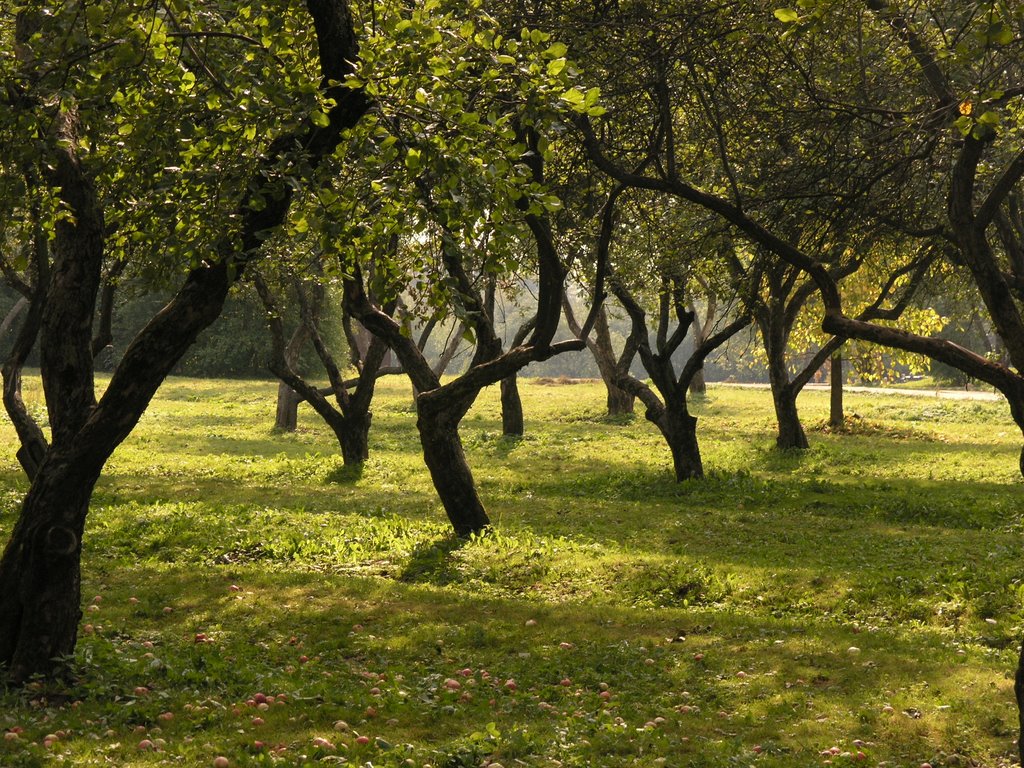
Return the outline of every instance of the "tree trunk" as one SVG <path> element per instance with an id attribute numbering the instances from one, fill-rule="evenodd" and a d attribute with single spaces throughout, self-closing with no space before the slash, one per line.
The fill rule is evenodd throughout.
<path id="1" fill-rule="evenodd" d="M 783 328 L 784 321 L 779 312 L 766 322 L 760 322 L 768 363 L 768 372 L 778 426 L 778 432 L 776 442 L 778 448 L 784 450 L 810 448 L 797 411 L 796 401 L 799 391 L 792 386 L 785 359 L 787 335 Z"/>
<path id="2" fill-rule="evenodd" d="M 0 595 L 0 666 L 6 669 L 7 682 L 20 686 L 36 673 L 53 677 L 60 669 L 63 659 L 74 652 L 80 618 L 80 567 L 82 534 L 92 491 L 103 463 L 52 453 L 39 471 L 24 501 L 19 518 L 0 562 L 0 583 L 6 587 Z"/>
<path id="3" fill-rule="evenodd" d="M 844 426 L 845 420 L 843 401 L 843 359 L 841 350 L 835 350 L 830 359 L 830 415 L 829 424 L 832 429 L 840 429 Z"/>
<path id="4" fill-rule="evenodd" d="M 294 432 L 297 428 L 297 417 L 298 407 L 301 399 L 297 392 L 283 382 L 279 382 L 277 398 L 276 415 L 274 429 L 281 432 Z"/>
<path id="5" fill-rule="evenodd" d="M 1018 709 L 1019 730 L 1018 749 L 1021 765 L 1024 765 L 1024 644 L 1022 644 L 1015 675 L 1014 689 L 1014 693 Z M 1024 452 L 1022 452 L 1021 458 L 1022 472 L 1024 472 Z"/>
<path id="6" fill-rule="evenodd" d="M 798 449 L 809 449 L 809 444 L 798 414 L 796 403 L 796 394 L 791 386 L 785 385 L 777 389 L 773 388 L 773 398 L 778 425 L 777 446 L 781 450 Z"/>
<path id="7" fill-rule="evenodd" d="M 681 411 L 675 409 L 667 410 L 663 418 L 664 425 L 661 430 L 670 448 L 677 482 L 705 477 L 696 432 L 697 418 L 686 412 L 685 405 Z"/>
<path id="8" fill-rule="evenodd" d="M 703 368 L 701 368 L 694 376 L 689 386 L 689 394 L 694 395 L 706 395 L 706 382 Z"/>
<path id="9" fill-rule="evenodd" d="M 368 445 L 368 438 L 372 416 L 373 415 L 367 410 L 360 413 L 351 413 L 341 418 L 341 429 L 334 429 L 339 441 L 345 466 L 355 466 L 366 462 L 369 456 Z"/>
<path id="10" fill-rule="evenodd" d="M 29 299 L 25 297 L 21 297 L 9 311 L 0 324 L 0 343 L 11 332 L 17 319 L 23 311 L 27 310 L 29 306 Z"/>
<path id="11" fill-rule="evenodd" d="M 503 434 L 507 436 L 522 436 L 524 432 L 524 418 L 521 400 L 517 384 L 517 375 L 513 374 L 501 380 L 500 385 Z"/>
<path id="12" fill-rule="evenodd" d="M 458 426 L 465 409 L 458 405 L 433 403 L 425 404 L 421 395 L 417 423 L 426 464 L 430 472 L 433 483 L 456 534 L 462 538 L 483 530 L 490 522 L 478 495 L 473 477 L 465 456 L 458 432 Z"/>
<path id="13" fill-rule="evenodd" d="M 609 416 L 622 416 L 634 414 L 635 409 L 635 397 L 631 394 L 617 387 L 614 383 L 606 379 L 604 381 L 607 391 L 607 410 Z"/>
<path id="14" fill-rule="evenodd" d="M 617 387 L 615 380 L 617 373 L 618 362 L 615 357 L 605 307 L 601 306 L 594 328 L 595 331 L 593 341 L 587 343 L 594 356 L 607 391 L 607 407 L 609 416 L 618 416 L 633 415 L 635 407 L 635 396 Z"/>

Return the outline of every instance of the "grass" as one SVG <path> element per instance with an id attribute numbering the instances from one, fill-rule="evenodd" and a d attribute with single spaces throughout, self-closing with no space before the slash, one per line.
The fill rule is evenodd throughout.
<path id="1" fill-rule="evenodd" d="M 644 419 L 608 421 L 599 385 L 522 383 L 528 435 L 517 441 L 501 437 L 496 392 L 486 392 L 464 421 L 463 438 L 494 527 L 467 543 L 452 538 L 420 457 L 408 386 L 396 380 L 381 386 L 371 439 L 371 459 L 360 475 L 344 469 L 328 431 L 303 411 L 297 434 L 272 435 L 274 383 L 172 379 L 110 464 L 95 493 L 84 554 L 85 614 L 75 661 L 76 679 L 67 692 L 39 686 L 0 695 L 0 730 L 23 729 L 0 743 L 0 765 L 210 765 L 221 754 L 233 765 L 492 766 L 818 766 L 822 764 L 1008 766 L 1014 762 L 1016 717 L 1011 677 L 1024 624 L 1021 560 L 1024 489 L 1016 470 L 1020 439 L 1002 403 L 922 400 L 879 394 L 850 394 L 851 428 L 841 435 L 826 431 L 828 392 L 807 392 L 799 404 L 814 447 L 798 454 L 774 451 L 771 400 L 767 392 L 716 388 L 696 403 L 708 479 L 673 483 L 667 449 Z M 0 424 L 0 535 L 7 538 L 25 485 L 15 463 L 13 429 Z M 28 402 L 40 409 L 41 394 L 30 387 Z"/>

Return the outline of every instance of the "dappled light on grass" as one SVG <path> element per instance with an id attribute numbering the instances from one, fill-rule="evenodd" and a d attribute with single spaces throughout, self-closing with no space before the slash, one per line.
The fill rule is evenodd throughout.
<path id="1" fill-rule="evenodd" d="M 496 393 L 488 391 L 466 418 L 463 438 L 495 526 L 465 541 L 451 535 L 422 463 L 405 385 L 382 382 L 368 461 L 358 474 L 343 469 L 331 436 L 302 410 L 299 435 L 272 435 L 273 384 L 177 380 L 115 457 L 98 490 L 85 541 L 85 607 L 72 687 L 5 694 L 0 707 L 0 765 L 99 765 L 210 765 L 221 754 L 234 766 L 312 764 L 478 766 L 486 761 L 544 766 L 752 765 L 776 768 L 865 759 L 869 765 L 1008 765 L 1016 719 L 1008 678 L 1024 622 L 1024 601 L 1018 586 L 1024 488 L 1014 474 L 1018 438 L 996 404 L 959 403 L 939 420 L 915 418 L 936 403 L 851 394 L 847 403 L 873 425 L 869 434 L 812 434 L 812 449 L 799 455 L 774 451 L 768 393 L 713 388 L 696 409 L 709 477 L 675 484 L 662 440 L 643 419 L 612 425 L 595 418 L 604 396 L 597 384 L 550 388 L 522 382 L 528 434 L 520 441 L 501 438 Z M 9 449 L 0 468 L 0 535 L 8 535 L 23 484 Z M 800 407 L 808 420 L 825 418 L 826 393 L 806 393 Z"/>

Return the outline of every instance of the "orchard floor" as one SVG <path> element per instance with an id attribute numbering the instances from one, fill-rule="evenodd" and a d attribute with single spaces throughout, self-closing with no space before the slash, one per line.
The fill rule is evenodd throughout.
<path id="1" fill-rule="evenodd" d="M 668 451 L 644 418 L 608 420 L 599 384 L 552 386 L 522 381 L 528 435 L 519 441 L 501 437 L 496 391 L 487 391 L 463 424 L 465 447 L 494 524 L 488 533 L 465 543 L 451 538 L 419 453 L 408 384 L 384 381 L 375 411 L 370 460 L 360 474 L 344 468 L 329 432 L 304 410 L 297 434 L 272 435 L 273 382 L 168 381 L 131 439 L 114 455 L 96 493 L 86 533 L 84 615 L 69 688 L 37 687 L 0 695 L 1 766 L 211 766 L 220 755 L 231 765 L 482 766 L 821 766 L 1009 766 L 1016 754 L 1012 674 L 1024 625 L 1024 485 L 1016 471 L 1021 438 L 1002 403 L 934 400 L 862 393 L 848 395 L 849 431 L 839 435 L 824 431 L 828 392 L 806 392 L 799 401 L 813 448 L 793 454 L 774 451 L 771 397 L 762 391 L 716 388 L 695 403 L 708 479 L 673 483 Z M 8 422 L 0 423 L 0 537 L 8 537 L 26 484 L 14 460 L 15 436 Z M 29 382 L 28 402 L 43 413 L 37 382 Z"/>

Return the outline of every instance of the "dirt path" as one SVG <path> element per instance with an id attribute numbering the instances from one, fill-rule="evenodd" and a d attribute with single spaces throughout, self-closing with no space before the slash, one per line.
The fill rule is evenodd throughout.
<path id="1" fill-rule="evenodd" d="M 844 393 L 862 393 L 957 400 L 998 401 L 1004 399 L 1001 394 L 988 391 L 962 390 L 956 389 L 911 389 L 857 386 L 844 386 Z M 727 387 L 757 389 L 770 389 L 767 384 L 726 383 L 709 383 L 708 387 Z M 808 384 L 804 388 L 808 390 L 829 391 L 829 384 Z"/>

